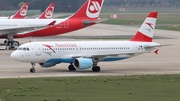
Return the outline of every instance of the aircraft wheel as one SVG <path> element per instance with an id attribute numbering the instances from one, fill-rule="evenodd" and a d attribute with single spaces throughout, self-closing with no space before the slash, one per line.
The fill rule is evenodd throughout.
<path id="1" fill-rule="evenodd" d="M 100 67 L 98 66 L 93 66 L 92 69 L 93 72 L 99 72 L 100 71 Z"/>
<path id="2" fill-rule="evenodd" d="M 4 42 L 4 45 L 5 43 L 8 47 L 9 43 L 9 40 L 7 38 Z"/>
<path id="3" fill-rule="evenodd" d="M 15 46 L 19 46 L 19 42 L 18 41 L 14 41 L 13 44 Z"/>
<path id="4" fill-rule="evenodd" d="M 33 68 L 31 68 L 30 71 L 31 73 L 35 73 L 35 69 Z"/>
<path id="5" fill-rule="evenodd" d="M 69 65 L 68 67 L 69 71 L 75 71 L 77 69 L 73 66 L 75 65 Z"/>
<path id="6" fill-rule="evenodd" d="M 7 40 L 5 40 L 4 43 L 7 44 Z"/>
<path id="7" fill-rule="evenodd" d="M 13 41 L 13 45 L 15 48 L 19 47 L 19 42 L 17 41 Z"/>

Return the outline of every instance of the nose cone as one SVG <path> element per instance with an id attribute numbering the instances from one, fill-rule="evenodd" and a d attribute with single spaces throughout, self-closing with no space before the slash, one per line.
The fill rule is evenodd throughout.
<path id="1" fill-rule="evenodd" d="M 16 51 L 15 51 L 11 53 L 11 58 L 18 61 L 18 55 Z"/>

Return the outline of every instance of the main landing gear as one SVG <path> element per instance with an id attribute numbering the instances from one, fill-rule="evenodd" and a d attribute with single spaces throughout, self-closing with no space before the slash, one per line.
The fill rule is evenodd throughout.
<path id="1" fill-rule="evenodd" d="M 76 69 L 72 63 L 68 66 L 69 71 L 76 71 Z"/>
<path id="2" fill-rule="evenodd" d="M 100 72 L 100 68 L 101 67 L 97 66 L 98 61 L 99 63 L 99 58 L 94 58 L 93 60 L 93 64 L 92 71 L 95 72 Z"/>
<path id="3" fill-rule="evenodd" d="M 9 50 L 13 49 L 17 49 L 19 46 L 19 42 L 18 41 L 14 41 L 13 38 L 13 36 L 12 35 L 8 35 L 6 40 L 3 42 L 7 45 L 5 46 L 9 46 L 8 50 L 9 48 Z"/>
<path id="4" fill-rule="evenodd" d="M 93 66 L 92 69 L 93 72 L 100 72 L 100 67 L 98 66 Z"/>
<path id="5" fill-rule="evenodd" d="M 30 70 L 31 73 L 35 73 L 35 63 L 31 63 L 32 67 Z"/>
<path id="6" fill-rule="evenodd" d="M 92 71 L 95 72 L 100 72 L 100 67 L 95 65 L 92 67 Z M 76 71 L 76 69 L 73 64 L 70 64 L 68 67 L 69 71 Z"/>

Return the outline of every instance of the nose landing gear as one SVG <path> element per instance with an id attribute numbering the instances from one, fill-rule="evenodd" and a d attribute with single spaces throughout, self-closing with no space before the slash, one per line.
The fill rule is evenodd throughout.
<path id="1" fill-rule="evenodd" d="M 35 73 L 35 63 L 31 63 L 32 67 L 30 70 L 31 73 Z"/>

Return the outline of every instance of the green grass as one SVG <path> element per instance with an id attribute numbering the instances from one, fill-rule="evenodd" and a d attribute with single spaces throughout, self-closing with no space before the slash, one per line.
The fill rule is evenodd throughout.
<path id="1" fill-rule="evenodd" d="M 30 78 L 8 79 L 0 79 L 0 99 L 2 99 L 2 101 L 179 101 L 180 97 L 179 95 L 180 93 L 180 75 L 169 75 L 153 76 L 148 75 L 144 76 L 123 76 L 107 77 L 109 76 L 103 77 L 69 77 L 35 78 Z"/>

